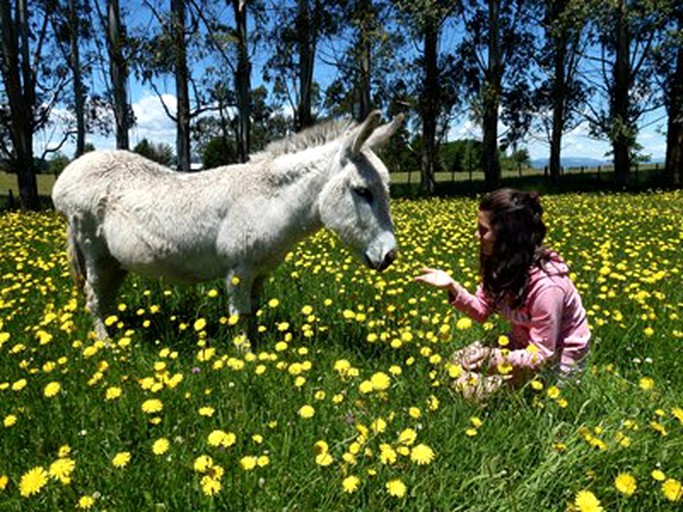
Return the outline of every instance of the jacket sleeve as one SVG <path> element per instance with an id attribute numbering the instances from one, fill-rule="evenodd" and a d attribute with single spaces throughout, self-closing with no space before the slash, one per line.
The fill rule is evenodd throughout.
<path id="1" fill-rule="evenodd" d="M 448 302 L 454 307 L 467 315 L 476 321 L 482 323 L 486 321 L 492 312 L 492 307 L 483 290 L 480 284 L 473 295 L 463 288 L 458 295 L 449 292 Z"/>
<path id="2" fill-rule="evenodd" d="M 564 292 L 562 288 L 557 286 L 552 286 L 540 291 L 529 305 L 530 323 L 528 344 L 526 348 L 508 351 L 495 348 L 494 355 L 495 363 L 499 365 L 507 362 L 517 369 L 529 369 L 536 370 L 551 362 L 556 357 L 558 340 L 561 331 L 564 297 Z"/>

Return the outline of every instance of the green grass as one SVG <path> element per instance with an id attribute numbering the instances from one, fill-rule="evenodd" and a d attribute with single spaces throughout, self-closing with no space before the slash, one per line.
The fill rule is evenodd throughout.
<path id="1" fill-rule="evenodd" d="M 64 222 L 50 211 L 38 214 L 5 213 L 0 218 L 3 257 L 0 263 L 0 415 L 0 479 L 1 510 L 72 510 L 83 496 L 94 496 L 96 510 L 305 510 L 390 509 L 488 511 L 566 510 L 579 491 L 592 491 L 607 510 L 679 510 L 682 503 L 669 500 L 652 470 L 664 472 L 669 490 L 683 479 L 683 391 L 681 257 L 682 229 L 676 220 L 683 208 L 682 192 L 637 194 L 572 194 L 543 197 L 549 228 L 549 244 L 568 259 L 590 317 L 594 344 L 582 380 L 557 389 L 546 379 L 543 388 L 502 393 L 481 404 L 467 403 L 451 390 L 445 362 L 452 351 L 479 338 L 492 339 L 507 328 L 499 319 L 461 330 L 455 327 L 461 315 L 448 307 L 441 293 L 412 283 L 411 278 L 425 265 L 447 268 L 471 290 L 476 283 L 475 200 L 466 199 L 397 200 L 392 206 L 401 252 L 399 260 L 381 275 L 364 269 L 325 231 L 296 248 L 267 283 L 258 321 L 262 327 L 252 356 L 235 348 L 236 328 L 230 326 L 220 282 L 185 288 L 132 277 L 123 288 L 111 346 L 93 338 L 90 319 L 69 277 L 64 255 Z M 65 445 L 75 466 L 68 485 L 54 478 L 31 497 L 20 496 L 21 478 L 34 467 L 50 468 Z M 220 490 L 214 497 L 205 496 L 195 462 L 202 455 L 210 455 Z M 629 498 L 616 491 L 613 480 L 622 472 L 636 477 L 636 493 Z M 410 459 L 411 449 L 422 443 L 436 454 L 432 463 L 421 465 Z M 389 389 L 365 392 L 365 383 L 380 371 L 390 377 Z M 235 435 L 234 445 L 212 447 L 209 434 L 218 429 Z M 385 486 L 399 479 L 407 488 L 404 498 L 390 496 Z M 361 480 L 357 491 L 345 494 L 341 483 L 351 474 Z M 162 401 L 162 411 L 145 414 L 141 405 L 152 398 Z M 122 469 L 112 466 L 113 456 L 128 451 L 132 461 Z M 155 456 L 151 447 L 160 437 L 170 440 L 168 452 Z M 408 428 L 417 434 L 413 445 L 399 443 L 398 436 Z M 50 381 L 62 386 L 54 398 L 43 393 Z M 312 418 L 303 419 L 298 411 L 307 404 L 316 410 Z M 326 442 L 331 464 L 320 457 L 319 441 Z M 242 469 L 250 457 L 260 457 L 261 467 Z M 122 390 L 119 399 L 105 399 L 112 387 Z M 340 361 L 347 361 L 351 370 L 339 372 Z M 202 407 L 213 408 L 212 416 L 201 415 Z"/>

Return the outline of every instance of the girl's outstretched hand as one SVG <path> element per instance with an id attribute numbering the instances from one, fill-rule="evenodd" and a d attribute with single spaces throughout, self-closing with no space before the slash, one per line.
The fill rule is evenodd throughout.
<path id="1" fill-rule="evenodd" d="M 443 289 L 451 289 L 457 284 L 449 274 L 442 270 L 429 268 L 426 267 L 421 270 L 422 274 L 414 277 L 414 281 L 421 282 Z"/>

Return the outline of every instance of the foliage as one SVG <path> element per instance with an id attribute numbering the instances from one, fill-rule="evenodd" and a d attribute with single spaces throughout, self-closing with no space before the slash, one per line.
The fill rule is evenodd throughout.
<path id="1" fill-rule="evenodd" d="M 147 158 L 163 165 L 169 166 L 173 164 L 174 160 L 173 150 L 169 144 L 150 142 L 148 139 L 144 138 L 134 147 L 133 152 L 137 153 Z"/>
<path id="2" fill-rule="evenodd" d="M 204 147 L 202 154 L 202 161 L 204 169 L 209 169 L 225 165 L 237 163 L 238 161 L 236 150 L 234 142 L 218 137 L 210 140 Z"/>
<path id="3" fill-rule="evenodd" d="M 496 340 L 507 328 L 497 317 L 483 325 L 474 325 L 446 304 L 444 293 L 416 285 L 411 278 L 424 266 L 447 268 L 471 291 L 477 282 L 477 253 L 473 227 L 477 203 L 475 199 L 396 201 L 392 206 L 402 256 L 381 275 L 365 269 L 326 231 L 297 246 L 265 285 L 265 300 L 256 318 L 261 327 L 252 352 L 241 352 L 233 343 L 242 339 L 227 312 L 221 281 L 186 288 L 132 277 L 123 288 L 116 314 L 107 320 L 116 333 L 108 344 L 90 334 L 91 319 L 70 280 L 63 236 L 65 223 L 53 213 L 0 215 L 4 255 L 0 262 L 0 422 L 0 509 L 10 511 L 72 510 L 77 504 L 110 510 L 166 509 L 171 510 L 280 510 L 294 506 L 303 510 L 509 510 L 522 504 L 526 510 L 579 510 L 577 504 L 598 503 L 606 510 L 679 510 L 683 496 L 683 361 L 677 355 L 681 344 L 680 223 L 671 222 L 683 208 L 683 193 L 575 194 L 543 197 L 550 245 L 567 259 L 587 310 L 593 334 L 590 355 L 581 381 L 559 383 L 544 375 L 522 390 L 502 392 L 484 404 L 467 403 L 450 389 L 451 352 L 477 339 Z"/>

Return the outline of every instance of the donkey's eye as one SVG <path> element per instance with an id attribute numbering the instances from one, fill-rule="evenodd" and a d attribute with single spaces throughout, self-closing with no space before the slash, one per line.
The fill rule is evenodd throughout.
<path id="1" fill-rule="evenodd" d="M 360 197 L 368 202 L 370 202 L 373 200 L 373 196 L 372 192 L 369 188 L 363 187 L 357 187 L 353 189 L 354 193 Z"/>

